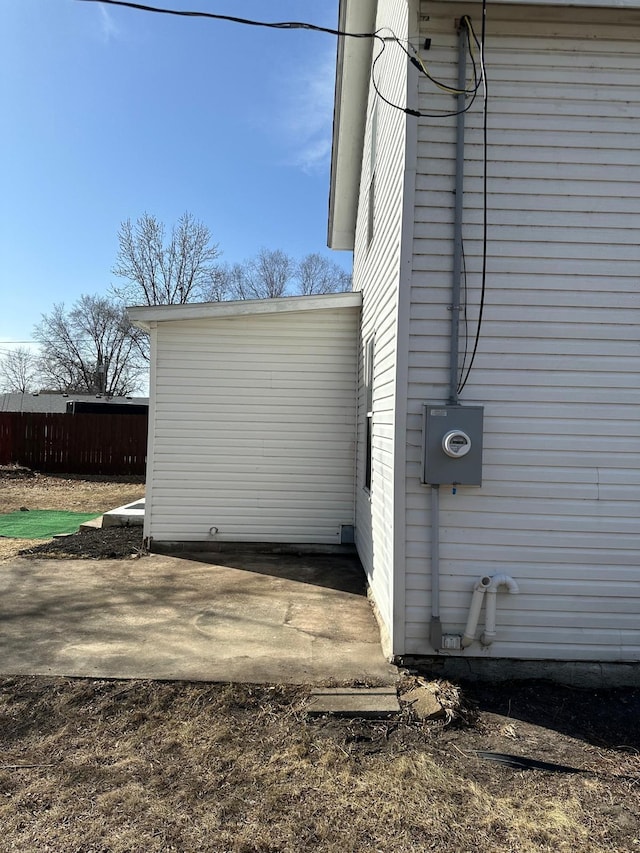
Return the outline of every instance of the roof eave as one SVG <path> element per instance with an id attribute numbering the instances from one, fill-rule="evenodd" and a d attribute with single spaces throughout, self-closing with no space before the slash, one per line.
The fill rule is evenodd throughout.
<path id="1" fill-rule="evenodd" d="M 366 120 L 366 106 L 368 94 L 373 39 L 339 37 L 337 51 L 329 209 L 328 244 L 331 248 L 352 250 L 354 246 L 356 215 Z M 375 28 L 377 0 L 340 0 L 339 15 L 339 29 L 344 32 L 357 33 L 372 33 Z"/>
<path id="2" fill-rule="evenodd" d="M 180 305 L 144 306 L 127 307 L 127 311 L 130 319 L 134 325 L 147 331 L 151 328 L 152 323 L 167 321 L 174 321 L 229 318 L 317 310 L 342 309 L 359 309 L 362 299 L 360 292 L 346 292 L 313 296 L 297 296 L 266 299 L 203 303 L 192 303 Z"/>

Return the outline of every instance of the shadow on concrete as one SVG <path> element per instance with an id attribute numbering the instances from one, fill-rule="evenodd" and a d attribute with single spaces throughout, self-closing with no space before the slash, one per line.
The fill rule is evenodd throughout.
<path id="1" fill-rule="evenodd" d="M 219 552 L 205 551 L 180 551 L 172 555 L 181 559 L 206 565 L 216 565 L 322 587 L 357 595 L 366 596 L 366 581 L 365 574 L 356 552 L 323 554 L 287 553 L 279 553 L 275 551 L 260 551 L 247 548 L 239 551 L 227 550 Z"/>

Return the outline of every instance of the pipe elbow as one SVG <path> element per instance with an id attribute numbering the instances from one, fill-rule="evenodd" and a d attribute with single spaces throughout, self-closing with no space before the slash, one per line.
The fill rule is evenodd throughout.
<path id="1" fill-rule="evenodd" d="M 505 574 L 496 574 L 491 579 L 491 585 L 489 589 L 490 592 L 496 592 L 501 587 L 505 586 L 510 594 L 519 594 L 519 588 L 516 582 L 512 577 Z"/>
<path id="2" fill-rule="evenodd" d="M 480 639 L 481 644 L 486 647 L 491 645 L 495 639 L 496 635 L 496 631 L 487 631 L 485 630 L 481 636 Z"/>

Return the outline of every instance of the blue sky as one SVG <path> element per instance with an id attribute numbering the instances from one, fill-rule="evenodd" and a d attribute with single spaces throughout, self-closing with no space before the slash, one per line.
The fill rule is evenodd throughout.
<path id="1" fill-rule="evenodd" d="M 0 137 L 0 254 L 1 263 L 0 356 L 9 342 L 31 340 L 34 324 L 59 301 L 69 305 L 83 293 L 105 293 L 112 283 L 120 221 L 150 212 L 170 226 L 186 210 L 208 225 L 227 262 L 241 261 L 263 248 L 280 248 L 296 257 L 320 251 L 350 271 L 351 256 L 326 249 L 326 231 L 333 87 L 336 41 L 332 36 L 304 31 L 278 31 L 200 19 L 179 18 L 75 0 L 11 0 L 0 7 L 0 91 L 3 131 Z M 167 0 L 154 4 L 269 20 L 301 20 L 332 27 L 337 25 L 337 0 Z"/>

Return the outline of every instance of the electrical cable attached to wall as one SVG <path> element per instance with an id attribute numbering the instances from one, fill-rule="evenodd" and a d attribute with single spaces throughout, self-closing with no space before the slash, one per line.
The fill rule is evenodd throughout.
<path id="1" fill-rule="evenodd" d="M 479 308 L 475 339 L 469 363 L 465 372 L 466 350 L 467 344 L 465 341 L 465 354 L 462 367 L 460 380 L 457 391 L 459 395 L 466 385 L 470 375 L 478 348 L 483 320 L 486 292 L 487 254 L 488 248 L 488 87 L 485 58 L 486 24 L 486 12 L 487 0 L 483 0 L 481 37 L 479 43 L 473 31 L 472 32 L 480 53 L 481 78 L 483 83 L 483 187 L 482 191 L 483 203 L 482 252 L 481 286 Z"/>
<path id="2" fill-rule="evenodd" d="M 371 78 L 373 87 L 378 97 L 393 108 L 417 118 L 441 118 L 454 117 L 469 111 L 473 105 L 482 82 L 482 77 L 478 72 L 473 46 L 474 41 L 478 48 L 480 44 L 473 29 L 471 18 L 465 14 L 460 21 L 460 26 L 464 28 L 467 38 L 469 57 L 470 55 L 473 71 L 473 86 L 462 89 L 450 85 L 439 80 L 431 74 L 428 68 L 416 50 L 410 42 L 407 43 L 411 52 L 394 33 L 392 39 L 405 53 L 414 67 L 442 91 L 451 95 L 469 95 L 470 99 L 463 109 L 459 110 L 435 112 L 426 112 L 401 106 L 387 99 L 381 92 L 376 79 L 376 66 L 384 50 L 384 46 L 376 56 L 372 64 Z"/>

